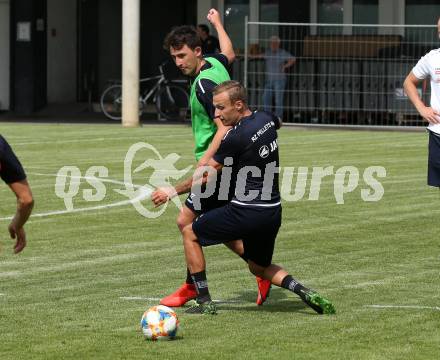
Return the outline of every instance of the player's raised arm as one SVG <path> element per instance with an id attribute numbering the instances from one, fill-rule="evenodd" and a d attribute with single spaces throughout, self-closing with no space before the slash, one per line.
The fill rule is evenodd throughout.
<path id="1" fill-rule="evenodd" d="M 230 65 L 235 59 L 235 54 L 232 43 L 223 26 L 219 12 L 215 9 L 211 9 L 208 13 L 207 18 L 209 22 L 213 25 L 217 32 L 219 40 L 220 46 L 220 52 L 226 56 Z"/>

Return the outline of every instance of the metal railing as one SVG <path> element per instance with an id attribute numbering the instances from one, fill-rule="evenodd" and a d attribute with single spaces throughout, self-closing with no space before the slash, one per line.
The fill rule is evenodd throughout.
<path id="1" fill-rule="evenodd" d="M 245 82 L 248 89 L 250 106 L 259 108 L 270 107 L 273 111 L 277 110 L 274 95 L 269 104 L 265 92 L 269 78 L 274 75 L 273 69 L 268 69 L 267 62 L 275 57 L 274 53 L 266 52 L 270 47 L 271 36 L 277 36 L 281 39 L 280 47 L 296 58 L 295 64 L 284 73 L 280 70 L 277 76 L 285 78 L 286 83 L 282 96 L 283 100 L 282 111 L 284 121 L 302 123 L 369 125 L 424 125 L 422 120 L 404 93 L 402 82 L 420 58 L 431 50 L 440 47 L 436 26 L 432 25 L 387 25 L 319 24 L 247 22 L 246 27 L 245 52 L 235 65 L 234 76 Z M 429 80 L 421 82 L 419 91 L 424 101 L 429 105 L 430 89 Z M 266 101 L 262 101 L 265 94 Z"/>

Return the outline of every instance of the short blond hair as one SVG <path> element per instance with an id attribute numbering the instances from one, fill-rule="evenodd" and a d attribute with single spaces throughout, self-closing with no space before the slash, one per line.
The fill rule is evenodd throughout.
<path id="1" fill-rule="evenodd" d="M 214 96 L 224 92 L 228 92 L 229 98 L 232 104 L 237 101 L 241 101 L 245 104 L 247 104 L 247 92 L 243 85 L 239 82 L 234 80 L 228 80 L 216 86 L 213 90 L 213 94 Z"/>

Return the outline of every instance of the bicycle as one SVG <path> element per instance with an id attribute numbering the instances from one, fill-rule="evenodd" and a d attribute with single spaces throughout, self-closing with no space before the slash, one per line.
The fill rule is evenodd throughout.
<path id="1" fill-rule="evenodd" d="M 139 117 L 144 112 L 148 101 L 151 99 L 155 105 L 159 116 L 163 119 L 168 120 L 175 120 L 184 121 L 187 119 L 189 106 L 189 97 L 188 93 L 182 86 L 186 84 L 186 80 L 170 80 L 166 79 L 163 69 L 164 63 L 159 66 L 160 75 L 140 79 L 140 83 L 156 81 L 152 86 L 143 91 L 139 98 Z M 122 116 L 122 83 L 119 81 L 113 81 L 103 92 L 101 96 L 100 103 L 101 109 L 105 116 L 112 120 L 121 120 Z"/>

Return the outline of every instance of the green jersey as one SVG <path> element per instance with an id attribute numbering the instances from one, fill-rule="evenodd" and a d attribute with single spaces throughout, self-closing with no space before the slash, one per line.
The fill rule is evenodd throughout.
<path id="1" fill-rule="evenodd" d="M 217 130 L 217 126 L 198 99 L 197 97 L 196 90 L 197 83 L 202 79 L 207 79 L 217 84 L 218 84 L 231 79 L 225 66 L 220 61 L 213 57 L 208 57 L 204 60 L 212 66 L 210 68 L 202 70 L 194 80 L 191 85 L 191 92 L 190 96 L 191 112 L 192 127 L 195 143 L 195 154 L 196 160 L 199 160 L 204 154 L 208 148 Z"/>

